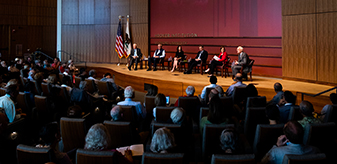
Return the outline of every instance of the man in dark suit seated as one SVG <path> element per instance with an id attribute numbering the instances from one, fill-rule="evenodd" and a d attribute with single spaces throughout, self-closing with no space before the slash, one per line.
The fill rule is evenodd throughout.
<path id="1" fill-rule="evenodd" d="M 133 49 L 131 50 L 130 57 L 130 64 L 128 68 L 131 72 L 131 68 L 135 62 L 135 65 L 134 70 L 137 70 L 138 62 L 141 60 L 142 56 L 141 50 L 138 47 L 137 49 L 137 45 L 135 42 L 133 45 Z"/>
<path id="2" fill-rule="evenodd" d="M 204 47 L 203 46 L 199 46 L 199 53 L 198 51 L 197 56 L 188 63 L 189 65 L 189 66 L 188 70 L 183 73 L 186 74 L 191 74 L 192 72 L 192 70 L 196 65 L 202 63 L 200 62 L 206 63 L 207 58 L 208 56 L 208 52 L 204 50 Z"/>
<path id="3" fill-rule="evenodd" d="M 242 68 L 243 66 L 243 72 L 247 72 L 248 70 L 249 59 L 248 55 L 244 52 L 243 53 L 243 48 L 242 46 L 238 46 L 237 49 L 238 56 L 238 60 L 237 61 L 233 61 L 231 68 L 232 70 L 232 75 L 233 79 L 234 77 L 237 73 L 240 73 L 240 71 Z"/>
<path id="4" fill-rule="evenodd" d="M 295 106 L 296 96 L 293 95 L 292 92 L 288 91 L 285 91 L 282 98 L 279 103 L 280 118 L 280 122 L 282 123 L 286 123 L 290 120 L 288 120 L 291 107 L 293 107 Z"/>
<path id="5" fill-rule="evenodd" d="M 158 49 L 154 52 L 153 57 L 149 57 L 148 60 L 148 67 L 150 67 L 146 70 L 149 71 L 151 70 L 151 65 L 153 62 L 153 67 L 154 67 L 153 71 L 157 71 L 156 67 L 157 63 L 161 60 L 159 59 L 164 59 L 165 57 L 165 50 L 162 48 L 162 44 L 158 44 Z"/>

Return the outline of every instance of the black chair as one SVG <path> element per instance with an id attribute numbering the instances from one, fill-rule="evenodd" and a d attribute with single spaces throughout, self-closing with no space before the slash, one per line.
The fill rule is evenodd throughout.
<path id="1" fill-rule="evenodd" d="M 246 110 L 249 107 L 265 107 L 266 105 L 266 97 L 264 96 L 259 96 L 255 97 L 247 97 Z"/>
<path id="2" fill-rule="evenodd" d="M 155 96 L 145 96 L 145 106 L 147 114 L 148 115 L 152 117 L 153 115 L 153 108 L 156 107 L 155 102 L 154 104 Z"/>
<path id="3" fill-rule="evenodd" d="M 181 164 L 185 163 L 184 160 L 184 154 L 182 153 L 155 153 L 145 152 L 142 157 L 142 164 L 177 164 Z"/>
<path id="4" fill-rule="evenodd" d="M 109 97 L 111 96 L 111 92 L 110 94 L 109 89 L 108 82 L 98 81 L 97 85 L 99 92 L 100 95 L 105 95 Z"/>
<path id="5" fill-rule="evenodd" d="M 326 155 L 323 153 L 318 153 L 320 154 L 316 154 L 298 155 L 294 155 L 286 154 L 283 159 L 282 164 L 311 164 L 324 163 L 328 162 L 326 160 Z"/>
<path id="6" fill-rule="evenodd" d="M 87 83 L 87 88 L 88 86 L 87 90 L 89 93 L 93 93 L 97 91 L 97 89 L 96 85 L 95 80 L 93 80 L 85 79 L 85 80 Z"/>
<path id="7" fill-rule="evenodd" d="M 234 155 L 231 154 L 227 155 L 214 154 L 212 155 L 211 164 L 255 164 L 255 156 L 254 154 L 250 154 Z"/>
<path id="8" fill-rule="evenodd" d="M 110 134 L 111 141 L 111 145 L 114 149 L 115 148 L 126 146 L 129 146 L 133 144 L 133 139 L 131 123 L 129 122 L 110 121 L 106 121 L 108 120 L 104 121 L 104 124 Z"/>
<path id="9" fill-rule="evenodd" d="M 170 118 L 170 115 L 174 108 L 177 108 L 175 107 L 156 107 L 156 121 L 159 122 L 169 122 Z"/>
<path id="10" fill-rule="evenodd" d="M 48 88 L 48 84 L 46 83 L 41 83 L 42 95 L 42 96 L 46 96 L 46 97 L 50 96 L 49 89 Z"/>
<path id="11" fill-rule="evenodd" d="M 276 144 L 277 140 L 280 135 L 283 135 L 283 130 L 284 124 L 268 125 L 270 124 L 258 124 L 256 128 L 256 131 L 253 146 L 253 150 L 256 157 L 256 161 L 260 161 L 263 157 L 272 147 L 272 146 Z"/>
<path id="12" fill-rule="evenodd" d="M 203 75 L 204 71 L 205 69 L 206 71 L 207 61 L 206 62 L 206 63 L 202 61 L 201 62 L 201 63 L 196 65 L 195 67 L 195 71 L 196 73 L 198 69 L 199 70 L 201 75 Z"/>
<path id="13" fill-rule="evenodd" d="M 247 66 L 246 67 L 249 67 L 247 68 L 244 67 L 246 66 L 243 66 L 240 71 L 242 75 L 242 77 L 247 79 L 248 81 L 248 74 L 250 74 L 250 79 L 252 82 L 252 67 L 255 61 L 256 60 L 250 59 Z"/>
<path id="14" fill-rule="evenodd" d="M 207 107 L 201 107 L 200 109 L 199 120 L 201 120 L 201 118 L 207 116 L 209 111 L 209 108 Z"/>
<path id="15" fill-rule="evenodd" d="M 301 114 L 299 106 L 295 106 L 291 107 L 291 108 L 289 112 L 289 116 L 288 120 L 302 120 L 303 118 L 302 114 Z"/>
<path id="16" fill-rule="evenodd" d="M 123 116 L 124 121 L 130 122 L 134 122 L 138 121 L 138 118 L 137 113 L 135 107 L 136 106 L 126 106 L 122 105 L 120 106 L 122 110 Z"/>
<path id="17" fill-rule="evenodd" d="M 86 128 L 85 119 L 75 118 L 70 118 L 62 117 L 60 120 L 60 129 L 63 142 L 64 146 L 64 151 L 67 152 L 75 148 L 83 148 L 85 143 L 85 137 L 87 132 Z"/>
<path id="18" fill-rule="evenodd" d="M 331 122 L 335 122 L 333 123 L 337 124 L 337 105 L 330 105 L 327 110 L 326 114 L 323 121 L 324 123 Z"/>
<path id="19" fill-rule="evenodd" d="M 246 87 L 235 87 L 233 91 L 232 97 L 233 101 L 233 103 L 238 105 L 239 104 L 243 102 L 245 99 L 246 101 L 246 95 L 245 97 L 246 91 Z"/>
<path id="20" fill-rule="evenodd" d="M 186 113 L 186 115 L 192 117 L 192 118 L 197 120 L 194 121 L 198 121 L 197 117 L 199 113 L 199 109 L 201 105 L 199 98 L 195 96 L 191 97 L 179 97 L 178 100 L 178 107 L 180 107 L 184 109 Z"/>
<path id="21" fill-rule="evenodd" d="M 39 148 L 31 146 L 21 144 L 17 146 L 16 154 L 17 152 L 17 163 L 20 164 L 41 164 L 49 162 L 56 162 L 55 159 L 55 155 L 52 149 L 50 148 Z"/>
<path id="22" fill-rule="evenodd" d="M 216 89 L 214 88 L 206 88 L 206 92 L 205 99 L 204 100 L 207 105 L 209 101 L 209 93 L 210 93 L 212 89 Z"/>
<path id="23" fill-rule="evenodd" d="M 269 124 L 269 121 L 267 117 L 265 112 L 266 108 L 264 107 L 248 107 L 246 110 L 245 120 L 244 125 L 244 133 L 246 136 L 250 144 L 252 144 L 254 140 L 257 124 Z"/>
<path id="24" fill-rule="evenodd" d="M 17 100 L 17 104 L 20 109 L 21 107 L 22 112 L 25 113 L 30 116 L 32 111 L 30 110 L 32 110 L 32 106 L 29 105 L 28 101 L 30 101 L 29 97 L 28 96 L 28 95 L 23 92 L 19 92 L 19 93 L 16 99 Z"/>
<path id="25" fill-rule="evenodd" d="M 209 162 L 211 155 L 217 153 L 217 147 L 220 147 L 220 140 L 219 138 L 223 130 L 229 127 L 234 128 L 234 124 L 223 125 L 211 124 L 206 124 L 204 127 L 202 136 L 202 160 L 205 162 Z"/>
<path id="26" fill-rule="evenodd" d="M 115 152 L 109 151 L 96 151 L 81 149 L 77 149 L 76 154 L 76 164 L 114 164 L 118 163 L 117 158 L 114 157 Z"/>

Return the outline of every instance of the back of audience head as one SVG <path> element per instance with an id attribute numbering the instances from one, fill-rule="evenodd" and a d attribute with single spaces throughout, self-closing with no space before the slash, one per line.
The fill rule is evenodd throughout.
<path id="1" fill-rule="evenodd" d="M 106 78 L 111 78 L 111 74 L 109 73 L 105 73 L 104 76 Z"/>
<path id="2" fill-rule="evenodd" d="M 69 76 L 63 76 L 62 80 L 62 84 L 69 86 L 71 86 L 71 80 Z"/>
<path id="3" fill-rule="evenodd" d="M 275 92 L 278 92 L 283 90 L 283 88 L 281 84 L 277 82 L 277 83 L 274 84 L 274 88 Z"/>
<path id="4" fill-rule="evenodd" d="M 211 76 L 210 79 L 210 83 L 212 84 L 216 84 L 217 82 L 217 77 L 215 76 Z"/>
<path id="5" fill-rule="evenodd" d="M 155 105 L 158 106 L 166 106 L 166 96 L 164 94 L 160 93 L 158 93 L 155 98 Z"/>
<path id="6" fill-rule="evenodd" d="M 150 85 L 150 86 L 147 91 L 148 91 L 146 95 L 147 96 L 156 96 L 158 92 L 158 87 L 153 85 Z"/>
<path id="7" fill-rule="evenodd" d="M 337 94 L 335 93 L 331 93 L 330 95 L 330 99 L 333 104 L 337 104 Z"/>
<path id="8" fill-rule="evenodd" d="M 283 131 L 286 137 L 291 143 L 298 144 L 303 144 L 304 129 L 303 128 L 300 123 L 299 123 L 296 121 L 290 121 L 286 123 L 283 129 Z"/>
<path id="9" fill-rule="evenodd" d="M 51 122 L 53 123 L 49 123 L 43 127 L 42 128 L 39 133 L 40 137 L 41 140 L 44 145 L 52 145 L 60 141 L 60 137 L 61 138 L 58 124 L 55 122 Z M 55 144 L 54 146 L 56 146 Z"/>
<path id="10" fill-rule="evenodd" d="M 248 84 L 250 85 L 247 85 L 246 89 L 247 97 L 254 97 L 258 96 L 258 92 L 256 88 L 253 84 Z"/>
<path id="11" fill-rule="evenodd" d="M 212 89 L 209 94 L 209 102 L 214 98 L 219 99 L 219 93 L 216 89 Z"/>
<path id="12" fill-rule="evenodd" d="M 90 77 L 94 77 L 95 78 L 97 74 L 96 72 L 97 71 L 93 69 L 89 71 L 89 75 Z"/>
<path id="13" fill-rule="evenodd" d="M 37 82 L 42 82 L 43 80 L 43 73 L 41 72 L 37 73 L 34 75 L 34 80 Z"/>
<path id="14" fill-rule="evenodd" d="M 242 81 L 242 74 L 241 73 L 237 73 L 235 76 L 235 81 Z"/>
<path id="15" fill-rule="evenodd" d="M 131 86 L 127 86 L 124 90 L 124 97 L 127 98 L 134 98 L 134 90 Z"/>
<path id="16" fill-rule="evenodd" d="M 209 108 L 209 112 L 207 118 L 207 120 L 214 124 L 216 124 L 223 123 L 226 119 L 230 117 L 230 111 L 224 108 L 224 107 L 218 95 L 218 92 L 214 89 L 212 89 L 211 92 L 215 96 L 210 96 Z"/>
<path id="17" fill-rule="evenodd" d="M 7 87 L 6 90 L 6 94 L 10 95 L 12 99 L 13 98 L 16 98 L 19 93 L 18 88 L 18 86 L 16 85 L 11 85 Z"/>
<path id="18" fill-rule="evenodd" d="M 171 149 L 173 149 L 176 145 L 175 146 L 175 141 L 173 133 L 169 132 L 171 131 L 165 127 L 157 129 L 153 135 L 151 142 L 150 149 L 152 152 L 157 153 L 166 153 Z"/>
<path id="19" fill-rule="evenodd" d="M 237 151 L 238 147 L 238 140 L 239 138 L 237 133 L 236 133 L 234 128 L 227 128 L 223 130 L 220 136 L 220 141 L 222 150 L 226 151 L 224 152 L 227 153 L 235 153 Z"/>
<path id="20" fill-rule="evenodd" d="M 277 106 L 275 105 L 268 105 L 266 108 L 266 115 L 269 120 L 270 124 L 277 124 L 279 122 L 280 116 L 280 112 Z"/>
<path id="21" fill-rule="evenodd" d="M 94 124 L 89 130 L 85 138 L 85 144 L 84 149 L 93 150 L 107 150 L 110 145 L 111 141 L 111 139 L 109 133 L 107 129 L 103 124 L 99 123 L 98 124 Z"/>
<path id="22" fill-rule="evenodd" d="M 52 74 L 50 75 L 49 75 L 47 79 L 47 83 L 56 84 L 57 82 L 56 77 L 57 79 L 56 74 Z"/>
<path id="23" fill-rule="evenodd" d="M 12 79 L 8 81 L 5 87 L 6 88 L 10 86 L 11 85 L 18 85 L 18 81 L 16 79 Z"/>
<path id="24" fill-rule="evenodd" d="M 300 108 L 301 113 L 305 116 L 308 117 L 312 116 L 314 111 L 313 105 L 308 101 L 302 101 L 299 106 Z"/>
<path id="25" fill-rule="evenodd" d="M 119 121 L 123 120 L 123 115 L 121 107 L 118 105 L 115 106 L 111 109 L 110 114 L 113 122 L 114 121 Z"/>
<path id="26" fill-rule="evenodd" d="M 185 91 L 188 97 L 189 96 L 194 96 L 195 90 L 196 89 L 192 86 L 188 86 Z"/>
<path id="27" fill-rule="evenodd" d="M 86 90 L 87 88 L 87 82 L 85 81 L 81 81 L 79 85 L 79 89 L 81 89 Z"/>
<path id="28" fill-rule="evenodd" d="M 72 118 L 81 118 L 82 114 L 82 108 L 78 105 L 74 105 L 76 106 L 70 106 L 67 111 L 67 117 Z"/>
<path id="29" fill-rule="evenodd" d="M 291 103 L 295 104 L 296 99 L 295 95 L 291 94 L 293 93 L 289 91 L 285 91 L 283 95 L 284 99 L 287 103 Z"/>
<path id="30" fill-rule="evenodd" d="M 177 107 L 179 108 L 175 108 L 174 111 L 173 109 L 170 115 L 170 117 L 172 121 L 174 124 L 178 124 L 181 125 L 185 118 L 185 113 L 184 109 Z"/>
<path id="31" fill-rule="evenodd" d="M 219 97 L 223 97 L 225 92 L 224 91 L 222 87 L 220 86 L 218 86 L 214 88 L 218 91 L 218 93 Z"/>

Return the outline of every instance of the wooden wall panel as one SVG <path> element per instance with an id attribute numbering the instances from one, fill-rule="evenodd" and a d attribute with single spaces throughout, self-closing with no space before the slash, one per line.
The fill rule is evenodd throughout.
<path id="1" fill-rule="evenodd" d="M 333 83 L 337 83 L 337 52 L 337 38 L 336 40 L 337 32 L 337 12 L 335 12 L 331 13 L 317 14 L 317 49 L 317 65 L 318 81 L 321 81 Z"/>
<path id="2" fill-rule="evenodd" d="M 113 47 L 111 43 L 110 36 L 110 25 L 95 25 L 95 50 L 94 54 L 95 56 L 93 60 L 93 62 L 109 61 L 112 59 L 110 59 L 111 57 L 110 52 Z"/>
<path id="3" fill-rule="evenodd" d="M 149 37 L 148 30 L 148 24 L 131 24 L 130 27 L 131 25 L 130 29 L 132 41 L 133 43 L 137 43 L 138 48 L 140 48 L 142 52 L 142 54 L 146 57 L 147 57 L 149 52 L 148 49 L 148 44 L 149 40 L 148 35 Z M 132 35 L 135 34 L 137 35 Z"/>
<path id="4" fill-rule="evenodd" d="M 62 0 L 62 24 L 78 24 L 79 22 L 79 0 Z"/>
<path id="5" fill-rule="evenodd" d="M 55 54 L 56 46 L 56 38 L 55 40 L 56 32 L 56 26 L 44 26 L 43 29 L 43 33 L 42 42 L 43 52 L 49 55 L 51 54 Z"/>
<path id="6" fill-rule="evenodd" d="M 335 0 L 316 0 L 317 6 L 317 12 L 326 12 L 337 11 L 337 1 Z"/>
<path id="7" fill-rule="evenodd" d="M 119 15 L 126 17 L 125 16 L 130 14 L 129 1 L 131 0 L 111 0 L 111 24 L 118 24 L 118 19 Z M 124 18 L 122 23 L 126 23 L 126 18 Z"/>
<path id="8" fill-rule="evenodd" d="M 111 20 L 110 16 L 111 9 L 110 5 L 110 0 L 95 0 L 95 24 L 106 24 L 106 25 L 110 24 L 110 20 Z"/>
<path id="9" fill-rule="evenodd" d="M 311 14 L 307 15 L 289 16 L 283 17 L 283 55 L 282 68 L 283 76 L 311 80 L 316 80 L 316 34 L 315 15 Z"/>
<path id="10" fill-rule="evenodd" d="M 130 15 L 132 20 L 131 23 L 147 23 L 149 22 L 148 17 L 149 19 L 149 5 L 148 0 L 141 0 L 143 1 L 137 0 L 130 0 Z"/>
<path id="11" fill-rule="evenodd" d="M 79 24 L 94 24 L 94 20 L 95 16 L 94 17 L 95 11 L 95 0 L 79 0 Z"/>
<path id="12" fill-rule="evenodd" d="M 76 55 L 77 56 L 74 57 L 79 58 L 77 55 L 78 52 L 78 35 L 79 31 L 78 30 L 78 26 L 70 25 L 63 25 L 62 28 L 62 50 L 72 55 Z M 66 55 L 67 54 L 62 53 L 62 61 L 66 61 L 69 60 L 70 56 Z"/>
<path id="13" fill-rule="evenodd" d="M 302 14 L 315 13 L 315 4 L 316 0 L 282 0 L 282 15 L 289 15 Z"/>
<path id="14" fill-rule="evenodd" d="M 77 57 L 78 57 L 82 60 L 80 61 L 85 61 L 90 62 L 94 60 L 93 58 L 95 57 L 93 53 L 94 53 L 95 37 L 95 26 L 93 25 L 82 25 L 78 27 L 78 52 Z"/>

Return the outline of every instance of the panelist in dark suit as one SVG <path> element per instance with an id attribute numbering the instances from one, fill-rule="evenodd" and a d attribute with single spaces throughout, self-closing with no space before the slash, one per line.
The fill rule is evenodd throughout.
<path id="1" fill-rule="evenodd" d="M 137 43 L 133 44 L 133 49 L 131 50 L 130 57 L 130 64 L 128 68 L 131 72 L 131 68 L 135 62 L 135 64 L 134 70 L 137 70 L 138 63 L 142 57 L 142 54 L 140 49 L 138 47 L 137 49 L 137 44 L 135 44 Z"/>
<path id="2" fill-rule="evenodd" d="M 188 63 L 189 65 L 189 66 L 188 70 L 183 73 L 186 74 L 191 74 L 192 72 L 192 70 L 196 65 L 201 63 L 202 60 L 203 63 L 207 63 L 206 62 L 208 56 L 208 52 L 206 50 L 205 51 L 203 46 L 199 46 L 199 53 L 198 51 L 197 56 Z"/>
<path id="3" fill-rule="evenodd" d="M 149 57 L 148 60 L 148 67 L 150 67 L 146 70 L 149 71 L 151 70 L 151 65 L 153 62 L 153 67 L 154 67 L 153 71 L 157 71 L 156 67 L 157 63 L 161 60 L 159 59 L 164 59 L 165 57 L 165 50 L 162 48 L 162 44 L 158 44 L 158 49 L 154 52 L 153 57 Z"/>
<path id="4" fill-rule="evenodd" d="M 248 64 L 249 60 L 249 59 L 248 55 L 244 52 L 243 53 L 243 48 L 242 46 L 238 46 L 237 49 L 238 56 L 238 60 L 237 61 L 233 61 L 231 68 L 232 69 L 232 73 L 233 77 L 238 73 L 239 73 L 242 67 L 244 67 L 243 70 L 243 71 L 247 71 L 245 70 L 249 68 L 247 67 L 249 63 Z"/>

